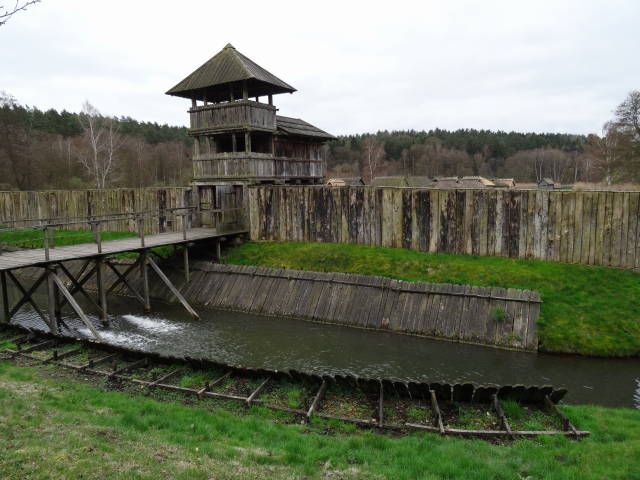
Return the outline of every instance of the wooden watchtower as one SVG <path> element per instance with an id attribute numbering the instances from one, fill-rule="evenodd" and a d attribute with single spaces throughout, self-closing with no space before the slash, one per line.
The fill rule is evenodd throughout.
<path id="1" fill-rule="evenodd" d="M 167 92 L 168 95 L 191 99 L 189 134 L 194 137 L 193 180 L 202 226 L 235 223 L 241 219 L 245 187 L 252 184 L 321 184 L 325 173 L 325 142 L 334 137 L 302 120 L 277 115 L 277 109 L 273 103 L 273 95 L 294 92 L 294 88 L 255 63 L 228 44 L 225 48 Z M 235 215 L 230 212 L 237 208 Z"/>

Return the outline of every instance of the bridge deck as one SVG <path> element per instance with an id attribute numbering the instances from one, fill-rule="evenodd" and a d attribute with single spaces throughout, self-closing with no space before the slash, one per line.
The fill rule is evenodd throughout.
<path id="1" fill-rule="evenodd" d="M 95 257 L 99 255 L 109 255 L 127 252 L 132 252 L 159 246 L 174 245 L 223 237 L 247 232 L 243 231 L 219 232 L 215 229 L 207 228 L 192 228 L 187 231 L 187 239 L 185 240 L 182 232 L 171 232 L 145 236 L 145 247 L 141 246 L 141 239 L 137 237 L 106 241 L 102 241 L 102 253 L 99 253 L 96 243 L 89 243 L 58 247 L 49 249 L 50 256 L 49 260 L 45 260 L 45 248 L 8 252 L 0 254 L 0 271 L 9 270 L 33 266 L 38 266 L 65 261 Z"/>

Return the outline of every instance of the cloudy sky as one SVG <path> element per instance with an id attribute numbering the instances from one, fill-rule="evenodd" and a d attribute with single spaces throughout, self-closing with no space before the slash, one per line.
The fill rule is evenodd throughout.
<path id="1" fill-rule="evenodd" d="M 630 90 L 640 88 L 640 35 L 637 30 L 640 13 L 639 0 L 573 1 L 556 0 L 500 1 L 401 1 L 244 2 L 131 0 L 44 0 L 0 27 L 0 89 L 12 94 L 23 104 L 78 111 L 86 98 L 104 113 L 179 125 L 187 124 L 188 100 L 165 96 L 164 92 L 229 43 L 299 91 L 274 98 L 282 114 L 306 119 L 335 134 L 393 129 L 470 128 L 581 133 L 597 132 Z"/>

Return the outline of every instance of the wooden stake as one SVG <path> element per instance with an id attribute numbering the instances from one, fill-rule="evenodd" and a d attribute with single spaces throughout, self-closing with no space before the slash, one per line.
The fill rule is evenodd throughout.
<path id="1" fill-rule="evenodd" d="M 445 433 L 444 425 L 443 424 L 441 412 L 438 403 L 436 395 L 434 390 L 430 390 L 430 396 L 431 400 L 432 408 L 436 417 L 436 425 L 438 428 L 440 433 L 443 434 Z"/>
<path id="2" fill-rule="evenodd" d="M 384 388 L 382 382 L 380 382 L 379 394 L 378 403 L 378 427 L 383 427 L 384 413 L 383 409 L 384 395 Z"/>
<path id="3" fill-rule="evenodd" d="M 318 391 L 315 396 L 313 401 L 309 409 L 306 414 L 308 420 L 310 419 L 312 414 L 314 414 L 318 408 L 323 398 L 328 387 L 328 381 L 324 378 Z"/>
<path id="4" fill-rule="evenodd" d="M 251 405 L 254 400 L 264 389 L 268 383 L 271 379 L 271 377 L 269 377 L 261 383 L 251 394 L 246 400 L 247 404 L 247 405 Z"/>
<path id="5" fill-rule="evenodd" d="M 509 424 L 504 412 L 499 401 L 497 394 L 492 394 L 493 407 L 501 423 L 502 427 L 507 433 L 511 435 L 512 431 Z"/>

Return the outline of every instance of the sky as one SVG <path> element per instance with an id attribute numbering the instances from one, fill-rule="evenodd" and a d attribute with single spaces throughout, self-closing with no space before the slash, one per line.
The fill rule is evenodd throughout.
<path id="1" fill-rule="evenodd" d="M 336 135 L 391 130 L 417 130 L 470 128 L 515 131 L 597 133 L 629 91 L 640 89 L 640 35 L 637 30 L 640 0 L 574 1 L 557 0 L 465 1 L 298 1 L 244 2 L 133 0 L 43 0 L 0 27 L 0 88 L 25 105 L 78 111 L 87 99 L 103 113 L 174 125 L 187 125 L 189 101 L 163 94 L 229 43 L 299 91 L 274 97 L 280 114 L 304 119 Z M 13 0 L 0 0 L 2 6 Z"/>

